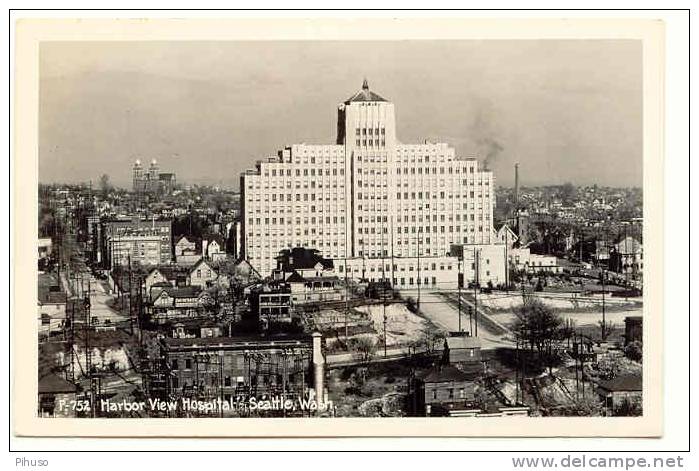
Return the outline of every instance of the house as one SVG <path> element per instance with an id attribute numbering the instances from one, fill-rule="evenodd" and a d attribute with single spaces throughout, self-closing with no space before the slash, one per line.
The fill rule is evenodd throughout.
<path id="1" fill-rule="evenodd" d="M 177 276 L 174 270 L 170 268 L 156 267 L 149 271 L 144 280 L 145 295 L 148 297 L 152 297 L 152 288 L 155 286 L 159 287 L 168 286 L 177 286 Z"/>
<path id="2" fill-rule="evenodd" d="M 628 374 L 618 376 L 610 380 L 598 382 L 597 392 L 604 404 L 604 406 L 608 413 L 613 414 L 620 408 L 627 404 L 632 407 L 638 406 L 642 406 L 642 397 L 643 383 L 641 375 Z"/>
<path id="3" fill-rule="evenodd" d="M 317 250 L 296 247 L 290 250 L 283 250 L 277 258 L 277 268 L 273 273 L 275 279 L 286 279 L 295 272 L 304 277 L 317 277 L 330 276 L 334 275 L 334 265 L 332 259 L 323 258 Z"/>
<path id="4" fill-rule="evenodd" d="M 339 278 L 335 276 L 304 277 L 295 271 L 286 281 L 290 288 L 292 303 L 297 304 L 312 303 L 317 302 L 342 301 L 346 293 L 339 285 Z"/>
<path id="5" fill-rule="evenodd" d="M 188 238 L 187 236 L 182 236 L 175 244 L 175 260 L 178 265 L 188 266 L 194 264 L 202 257 L 196 240 Z"/>
<path id="6" fill-rule="evenodd" d="M 464 363 L 479 363 L 481 360 L 481 342 L 479 338 L 468 335 L 452 335 L 445 339 L 444 345 L 443 358 L 446 364 L 453 365 Z"/>
<path id="7" fill-rule="evenodd" d="M 493 229 L 495 233 L 494 238 L 495 243 L 500 244 L 505 244 L 509 247 L 513 247 L 513 246 L 518 239 L 517 234 L 510 228 L 508 224 L 503 224 L 497 230 Z"/>
<path id="8" fill-rule="evenodd" d="M 552 273 L 562 273 L 563 267 L 559 264 L 559 260 L 556 256 L 548 255 L 532 254 L 529 248 L 514 248 L 508 252 L 509 265 L 519 271 L 523 271 L 529 273 L 537 273 L 541 272 Z"/>
<path id="9" fill-rule="evenodd" d="M 641 243 L 631 236 L 627 236 L 619 240 L 609 251 L 609 269 L 614 272 L 628 274 L 639 274 L 643 272 L 643 248 Z"/>
<path id="10" fill-rule="evenodd" d="M 610 248 L 606 240 L 601 240 L 597 239 L 595 242 L 595 248 L 594 261 L 598 264 L 608 266 L 610 259 Z"/>
<path id="11" fill-rule="evenodd" d="M 191 241 L 187 236 L 183 236 L 179 238 L 175 244 L 175 256 L 181 255 L 181 254 L 189 252 L 193 252 L 196 248 L 196 242 L 192 239 Z"/>
<path id="12" fill-rule="evenodd" d="M 66 380 L 60 376 L 54 373 L 49 373 L 39 378 L 38 385 L 38 413 L 39 417 L 75 417 L 75 408 L 70 405 L 75 403 L 78 391 L 78 386 Z"/>
<path id="13" fill-rule="evenodd" d="M 200 287 L 196 286 L 187 286 L 185 287 L 163 287 L 161 291 L 155 296 L 148 307 L 150 312 L 151 319 L 155 322 L 161 324 L 174 319 L 202 317 L 206 314 L 206 306 L 213 304 L 211 297 L 208 293 L 202 292 Z"/>
<path id="14" fill-rule="evenodd" d="M 268 327 L 271 323 L 288 323 L 292 322 L 293 312 L 291 291 L 289 285 L 285 283 L 279 283 L 275 284 L 264 284 L 257 287 L 250 292 L 250 304 L 251 310 L 257 317 L 264 328 Z"/>
<path id="15" fill-rule="evenodd" d="M 52 253 L 52 238 L 38 238 L 38 258 L 41 259 L 50 257 Z"/>
<path id="16" fill-rule="evenodd" d="M 450 411 L 459 410 L 475 410 L 475 382 L 477 374 L 465 372 L 451 365 L 439 365 L 416 377 L 414 381 L 414 391 L 415 409 L 418 414 L 428 416 L 445 416 L 450 415 Z"/>
<path id="17" fill-rule="evenodd" d="M 171 338 L 204 338 L 221 337 L 223 333 L 221 327 L 213 321 L 194 319 L 192 320 L 186 319 L 174 322 L 171 326 Z"/>
<path id="18" fill-rule="evenodd" d="M 50 336 L 52 332 L 56 332 L 62 330 L 66 321 L 66 317 L 67 295 L 61 288 L 54 276 L 49 274 L 40 273 L 38 280 L 37 316 L 39 325 L 38 329 L 40 336 Z"/>
<path id="19" fill-rule="evenodd" d="M 624 320 L 625 325 L 624 344 L 627 345 L 632 342 L 636 341 L 643 342 L 643 316 L 627 316 Z"/>
<path id="20" fill-rule="evenodd" d="M 283 250 L 277 258 L 277 269 L 273 271 L 273 279 L 277 281 L 286 282 L 290 288 L 292 302 L 296 304 L 343 300 L 346 292 L 340 287 L 339 278 L 335 276 L 333 260 L 322 258 L 318 251 L 298 247 L 290 250 Z"/>
<path id="21" fill-rule="evenodd" d="M 218 234 L 212 234 L 204 237 L 202 241 L 202 255 L 205 259 L 217 262 L 224 260 L 227 256 L 225 249 L 226 246 L 224 238 Z"/>
<path id="22" fill-rule="evenodd" d="M 212 267 L 211 262 L 201 257 L 189 270 L 187 276 L 187 284 L 191 286 L 197 286 L 202 289 L 208 288 L 214 286 L 218 278 L 218 272 Z"/>
<path id="23" fill-rule="evenodd" d="M 165 281 L 163 282 L 158 282 L 151 285 L 149 290 L 147 293 L 147 300 L 154 301 L 158 297 L 163 290 L 174 286 L 170 283 Z"/>
<path id="24" fill-rule="evenodd" d="M 52 244 L 51 238 L 38 238 L 38 268 L 39 272 L 43 272 L 48 270 L 51 264 Z"/>

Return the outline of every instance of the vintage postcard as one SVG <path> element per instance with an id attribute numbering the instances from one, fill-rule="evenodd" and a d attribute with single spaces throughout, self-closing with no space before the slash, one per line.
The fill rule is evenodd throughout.
<path id="1" fill-rule="evenodd" d="M 17 24 L 14 175 L 16 180 L 14 221 L 13 404 L 14 432 L 23 436 L 656 436 L 662 435 L 662 192 L 663 23 L 645 20 L 514 20 L 360 16 L 352 18 L 104 19 L 24 20 Z"/>

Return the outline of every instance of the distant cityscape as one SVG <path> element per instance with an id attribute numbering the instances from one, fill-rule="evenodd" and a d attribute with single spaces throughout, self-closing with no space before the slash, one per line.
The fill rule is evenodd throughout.
<path id="1" fill-rule="evenodd" d="M 156 156 L 124 164 L 132 180 L 131 188 L 116 188 L 106 173 L 85 184 L 40 184 L 38 216 L 38 415 L 45 417 L 366 417 L 642 416 L 643 226 L 643 189 L 573 185 L 527 186 L 527 162 L 514 164 L 514 187 L 500 187 L 484 159 L 462 159 L 447 142 L 400 143 L 394 104 L 364 83 L 337 107 L 337 137 L 333 144 L 293 144 L 262 160 L 240 175 L 239 189 L 194 184 L 159 164 Z"/>

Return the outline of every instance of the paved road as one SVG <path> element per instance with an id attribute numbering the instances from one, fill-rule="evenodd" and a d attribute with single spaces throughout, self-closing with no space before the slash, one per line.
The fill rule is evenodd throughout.
<path id="1" fill-rule="evenodd" d="M 114 298 L 107 293 L 102 283 L 93 276 L 89 275 L 90 281 L 90 314 L 92 318 L 96 317 L 98 321 L 97 325 L 104 325 L 107 320 L 112 324 L 128 321 L 130 319 L 118 311 L 110 307 L 108 303 Z"/>
<path id="2" fill-rule="evenodd" d="M 439 293 L 433 292 L 422 293 L 420 309 L 425 316 L 436 325 L 448 331 L 458 331 L 459 325 L 459 316 L 458 309 L 445 301 L 445 299 Z M 492 349 L 511 346 L 514 347 L 514 343 L 499 336 L 486 331 L 479 324 L 479 337 L 481 340 L 483 349 Z M 461 322 L 463 330 L 468 330 L 469 326 L 468 314 L 462 311 Z"/>
<path id="3" fill-rule="evenodd" d="M 386 351 L 386 355 L 384 358 L 384 351 L 382 347 L 378 347 L 371 361 L 373 363 L 407 357 L 409 352 L 407 347 L 398 347 L 388 348 Z M 354 353 L 339 353 L 327 355 L 326 360 L 328 367 L 334 367 L 352 365 L 361 363 Z"/>

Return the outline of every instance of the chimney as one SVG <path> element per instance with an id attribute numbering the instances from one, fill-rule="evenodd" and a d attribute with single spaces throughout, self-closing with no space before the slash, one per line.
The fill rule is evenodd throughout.
<path id="1" fill-rule="evenodd" d="M 519 200 L 519 164 L 518 162 L 514 164 L 515 174 L 515 179 L 514 196 L 514 200 L 515 206 L 518 206 Z"/>
<path id="2" fill-rule="evenodd" d="M 321 411 L 321 404 L 325 403 L 324 396 L 324 373 L 325 360 L 322 351 L 322 334 L 316 331 L 312 335 L 312 340 L 313 350 L 312 357 L 314 376 L 314 386 L 316 398 L 319 407 L 318 410 Z"/>

